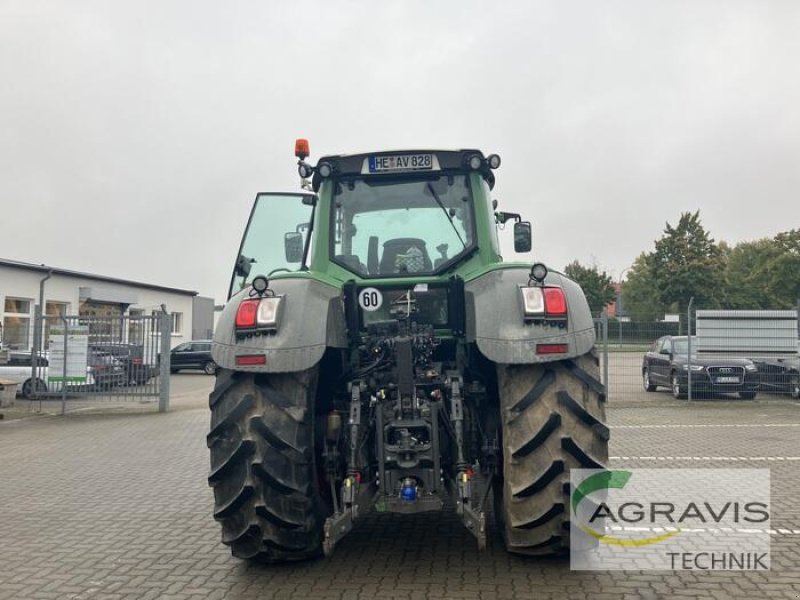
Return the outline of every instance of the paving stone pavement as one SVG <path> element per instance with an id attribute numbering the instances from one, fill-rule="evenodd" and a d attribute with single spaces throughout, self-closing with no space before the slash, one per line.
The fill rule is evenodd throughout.
<path id="1" fill-rule="evenodd" d="M 613 466 L 665 466 L 664 456 L 680 457 L 674 464 L 691 467 L 720 466 L 719 458 L 738 458 L 722 466 L 771 467 L 774 506 L 773 526 L 790 533 L 773 535 L 771 572 L 572 572 L 566 559 L 529 559 L 507 555 L 495 535 L 485 553 L 479 553 L 472 538 L 451 514 L 404 516 L 369 514 L 341 544 L 332 558 L 282 566 L 251 565 L 232 558 L 219 541 L 219 528 L 211 517 L 212 496 L 205 480 L 208 468 L 205 441 L 208 418 L 203 389 L 170 413 L 141 412 L 102 414 L 77 413 L 62 417 L 43 417 L 0 423 L 0 599 L 206 600 L 272 598 L 332 599 L 515 598 L 633 599 L 680 598 L 800 598 L 800 475 L 800 451 L 800 404 L 776 397 L 764 402 L 699 402 L 691 406 L 675 402 L 666 394 L 650 394 L 634 403 L 609 402 Z"/>

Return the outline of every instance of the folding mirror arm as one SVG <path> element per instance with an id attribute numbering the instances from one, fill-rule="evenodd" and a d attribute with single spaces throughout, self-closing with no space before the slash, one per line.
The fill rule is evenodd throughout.
<path id="1" fill-rule="evenodd" d="M 513 218 L 516 223 L 521 222 L 522 219 L 520 214 L 516 213 L 506 212 L 496 212 L 495 215 L 497 223 L 504 224 Z"/>

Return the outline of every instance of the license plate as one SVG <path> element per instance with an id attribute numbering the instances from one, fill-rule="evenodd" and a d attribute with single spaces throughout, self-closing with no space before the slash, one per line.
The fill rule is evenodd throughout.
<path id="1" fill-rule="evenodd" d="M 368 168 L 370 173 L 381 173 L 401 171 L 415 171 L 434 170 L 434 164 L 437 162 L 433 154 L 413 154 L 405 155 L 370 156 L 368 159 Z"/>
<path id="2" fill-rule="evenodd" d="M 717 377 L 715 381 L 717 382 L 715 383 L 739 383 L 740 381 L 739 377 Z"/>

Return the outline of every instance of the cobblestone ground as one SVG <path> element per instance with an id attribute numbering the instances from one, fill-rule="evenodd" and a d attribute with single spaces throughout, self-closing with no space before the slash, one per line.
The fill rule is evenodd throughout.
<path id="1" fill-rule="evenodd" d="M 496 536 L 483 554 L 456 519 L 443 513 L 404 517 L 371 514 L 339 545 L 333 558 L 277 567 L 252 565 L 233 559 L 219 541 L 219 529 L 211 517 L 212 495 L 206 485 L 207 459 L 205 440 L 208 416 L 204 401 L 212 380 L 184 375 L 175 377 L 173 412 L 74 412 L 66 416 L 34 416 L 0 423 L 0 599 L 116 599 L 378 598 L 578 598 L 800 598 L 800 444 L 800 403 L 767 395 L 755 403 L 720 399 L 689 404 L 675 401 L 666 393 L 631 394 L 609 404 L 614 466 L 771 467 L 774 503 L 771 572 L 571 572 L 565 559 L 528 559 L 507 555 Z"/>

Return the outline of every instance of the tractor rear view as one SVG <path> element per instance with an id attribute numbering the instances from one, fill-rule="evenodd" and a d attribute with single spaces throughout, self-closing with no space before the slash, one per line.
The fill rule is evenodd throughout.
<path id="1" fill-rule="evenodd" d="M 268 562 L 292 561 L 330 553 L 368 510 L 409 514 L 453 509 L 482 549 L 487 543 L 487 506 L 493 497 L 493 512 L 508 551 L 523 554 L 554 554 L 569 549 L 569 470 L 602 467 L 607 459 L 608 430 L 604 423 L 604 392 L 594 351 L 594 326 L 585 297 L 576 282 L 539 264 L 502 262 L 497 230 L 512 220 L 515 250 L 530 251 L 532 229 L 520 215 L 499 212 L 490 195 L 501 158 L 474 150 L 419 150 L 327 156 L 310 165 L 307 141 L 298 140 L 296 151 L 303 192 L 258 194 L 235 263 L 229 300 L 219 320 L 212 351 L 218 370 L 210 399 L 211 427 L 207 440 L 211 455 L 210 483 L 215 497 L 214 515 L 234 556 Z"/>

